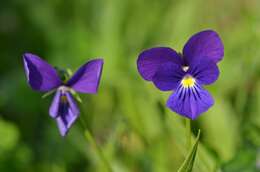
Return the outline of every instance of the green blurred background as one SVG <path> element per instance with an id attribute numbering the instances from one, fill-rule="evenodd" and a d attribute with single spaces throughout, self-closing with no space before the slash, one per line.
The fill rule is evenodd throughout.
<path id="1" fill-rule="evenodd" d="M 260 1 L 256 0 L 116 0 L 48 0 L 41 1 L 29 0 L 2 0 L 0 7 L 0 141 L 0 172 L 7 172 L 101 172 L 105 171 L 105 167 L 91 144 L 84 139 L 83 133 L 78 120 L 64 139 L 60 136 L 54 120 L 49 117 L 48 110 L 52 97 L 41 99 L 42 94 L 31 90 L 27 83 L 23 69 L 22 56 L 23 52 L 32 52 L 47 60 L 50 64 L 75 70 L 89 59 L 97 57 L 103 57 L 105 62 L 99 93 L 95 95 L 82 95 L 83 100 L 81 116 L 85 119 L 95 138 L 115 172 L 175 172 L 181 164 L 187 154 L 185 139 L 184 119 L 165 107 L 165 103 L 171 92 L 162 92 L 141 78 L 136 69 L 136 61 L 138 54 L 144 49 L 156 46 L 169 46 L 180 51 L 187 40 L 191 35 L 199 31 L 210 28 L 216 30 L 220 35 L 225 45 L 225 58 L 219 65 L 221 71 L 221 75 L 216 83 L 207 87 L 215 98 L 215 105 L 207 112 L 192 123 L 194 135 L 199 128 L 203 131 L 193 172 L 256 172 L 260 170 Z"/>

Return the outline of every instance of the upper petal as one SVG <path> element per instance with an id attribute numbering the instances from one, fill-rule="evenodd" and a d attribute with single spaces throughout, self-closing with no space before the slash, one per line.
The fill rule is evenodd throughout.
<path id="1" fill-rule="evenodd" d="M 211 95 L 205 90 L 198 85 L 197 84 L 195 89 L 195 87 L 191 88 L 187 88 L 179 87 L 176 91 L 176 92 L 172 94 L 169 98 L 167 102 L 167 107 L 168 107 L 173 111 L 181 115 L 194 120 L 195 119 L 204 112 L 206 112 L 214 103 L 214 101 Z"/>
<path id="2" fill-rule="evenodd" d="M 184 75 L 185 75 L 185 72 L 183 71 L 181 66 L 173 63 L 167 63 L 165 64 L 160 66 L 155 74 L 152 79 L 152 80 L 156 87 L 163 91 L 167 91 L 176 89 Z"/>
<path id="3" fill-rule="evenodd" d="M 103 65 L 103 59 L 96 59 L 88 62 L 79 68 L 77 71 L 68 82 L 67 85 L 71 87 L 75 90 L 79 92 L 86 93 L 95 93 L 97 92 L 101 76 Z"/>
<path id="4" fill-rule="evenodd" d="M 56 71 L 53 67 L 43 60 L 34 54 L 27 53 L 23 55 L 24 69 L 25 67 L 25 69 L 27 80 L 32 89 L 39 91 L 49 91 L 53 89 L 58 87 L 61 83 L 61 81 Z"/>
<path id="5" fill-rule="evenodd" d="M 194 60 L 199 57 L 207 58 L 211 60 L 216 63 L 223 59 L 224 53 L 224 47 L 222 42 L 219 36 L 215 31 L 211 30 L 206 30 L 198 33 L 197 33 L 190 38 L 185 45 L 183 51 L 184 58 L 187 64 L 188 63 L 189 64 Z"/>
<path id="6" fill-rule="evenodd" d="M 200 84 L 205 85 L 211 84 L 215 82 L 218 78 L 219 74 L 219 70 L 217 64 L 213 62 L 210 60 L 202 58 L 198 58 L 198 60 L 194 61 L 193 62 L 190 66 L 188 71 L 187 72 L 193 76 Z"/>
<path id="7" fill-rule="evenodd" d="M 182 60 L 178 53 L 172 49 L 167 47 L 155 47 L 157 48 L 153 48 L 145 50 L 139 55 L 137 62 L 137 67 L 139 72 L 144 79 L 150 81 L 154 78 L 153 77 L 157 71 L 160 66 L 169 63 L 173 63 L 179 65 L 183 64 L 182 63 Z"/>

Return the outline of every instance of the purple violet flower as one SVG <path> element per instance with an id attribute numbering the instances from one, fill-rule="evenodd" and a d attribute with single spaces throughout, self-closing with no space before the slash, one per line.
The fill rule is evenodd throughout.
<path id="1" fill-rule="evenodd" d="M 212 96 L 202 86 L 214 83 L 217 79 L 219 75 L 219 70 L 216 64 L 224 57 L 224 49 L 222 41 L 216 32 L 211 30 L 205 30 L 192 36 L 184 46 L 182 54 L 168 47 L 157 47 L 145 50 L 139 56 L 137 62 L 138 71 L 145 80 L 152 81 L 157 88 L 163 91 L 168 91 L 173 90 L 175 91 L 169 98 L 167 102 L 167 107 L 173 111 L 181 115 L 194 120 L 201 114 L 209 109 L 214 103 Z"/>
<path id="2" fill-rule="evenodd" d="M 72 95 L 76 91 L 82 93 L 96 94 L 99 84 L 102 71 L 103 63 L 103 59 L 95 59 L 88 62 L 79 68 L 71 78 L 67 81 L 62 81 L 59 76 L 57 72 L 53 67 L 43 60 L 34 54 L 26 53 L 23 57 L 24 66 L 27 80 L 32 89 L 37 91 L 46 92 L 56 90 L 56 94 L 50 107 L 49 112 L 50 116 L 56 120 L 61 135 L 64 136 L 66 135 L 69 129 L 78 117 L 79 113 L 79 109 Z"/>

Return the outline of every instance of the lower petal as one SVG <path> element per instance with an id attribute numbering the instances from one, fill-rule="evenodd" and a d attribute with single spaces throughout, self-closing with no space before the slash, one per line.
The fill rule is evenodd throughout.
<path id="1" fill-rule="evenodd" d="M 65 96 L 65 101 L 64 98 L 62 103 L 62 100 L 59 106 L 58 117 L 57 115 L 56 119 L 60 133 L 63 136 L 65 136 L 72 125 L 76 120 L 77 119 L 79 114 L 79 110 L 77 105 L 74 99 L 71 95 L 70 93 L 67 92 L 61 96 Z"/>
<path id="2" fill-rule="evenodd" d="M 56 117 L 57 124 L 61 135 L 64 136 L 67 134 L 68 130 L 67 126 L 65 122 L 61 116 L 57 118 Z"/>
<path id="3" fill-rule="evenodd" d="M 197 118 L 200 115 L 208 110 L 214 103 L 214 101 L 212 97 L 208 91 L 204 90 L 201 86 L 197 85 L 195 86 L 190 88 L 186 88 L 180 87 L 176 90 L 176 92 L 171 95 L 167 102 L 167 107 L 168 107 L 173 111 L 181 115 L 191 119 L 193 120 Z"/>
<path id="4" fill-rule="evenodd" d="M 67 133 L 71 126 L 76 120 L 78 116 L 78 115 L 72 113 L 71 109 L 69 109 L 67 114 L 60 116 L 56 118 L 57 123 L 60 133 L 62 136 L 66 136 Z"/>

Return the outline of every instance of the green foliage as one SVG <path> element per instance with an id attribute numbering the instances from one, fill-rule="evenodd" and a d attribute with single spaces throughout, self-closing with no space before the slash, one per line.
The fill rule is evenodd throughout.
<path id="1" fill-rule="evenodd" d="M 13 149 L 16 145 L 18 141 L 19 137 L 19 133 L 17 127 L 11 123 L 5 121 L 1 119 L 0 120 L 0 135 L 1 139 L 0 146 L 0 155 L 4 155 L 7 152 Z"/>
<path id="2" fill-rule="evenodd" d="M 257 166 L 255 162 L 256 162 L 257 154 L 257 150 L 249 147 L 245 147 L 247 148 L 244 148 L 239 151 L 234 159 L 223 166 L 223 172 L 257 172 Z"/>
<path id="3" fill-rule="evenodd" d="M 41 99 L 42 94 L 32 91 L 26 82 L 21 56 L 25 51 L 37 54 L 53 65 L 65 68 L 71 68 L 73 72 L 81 65 L 91 58 L 98 57 L 104 58 L 105 64 L 98 94 L 94 95 L 82 95 L 81 114 L 94 136 L 99 146 L 115 172 L 173 172 L 178 170 L 187 154 L 184 122 L 182 118 L 165 107 L 165 103 L 171 93 L 158 91 L 151 83 L 143 81 L 136 70 L 136 60 L 138 55 L 143 49 L 155 46 L 169 46 L 180 51 L 188 38 L 193 34 L 201 30 L 211 28 L 219 33 L 225 45 L 225 59 L 219 63 L 221 73 L 217 82 L 207 87 L 215 99 L 215 106 L 192 123 L 194 131 L 202 129 L 199 148 L 193 168 L 193 172 L 214 172 L 218 171 L 229 172 L 250 172 L 259 171 L 260 121 L 260 33 L 259 29 L 260 9 L 260 2 L 256 0 L 220 0 L 216 1 L 194 0 L 78 0 L 71 1 L 59 0 L 37 1 L 33 0 L 12 0 L 1 2 L 0 9 L 0 126 L 0 172 L 44 172 L 48 171 L 61 172 L 90 171 L 103 172 L 105 167 L 91 144 L 85 141 L 84 135 L 77 121 L 66 138 L 60 138 L 55 122 L 48 114 L 48 109 L 53 96 Z"/>
<path id="4" fill-rule="evenodd" d="M 192 172 L 193 167 L 195 160 L 197 152 L 197 150 L 199 142 L 200 134 L 200 129 L 197 135 L 196 140 L 193 146 L 192 147 L 192 148 L 188 154 L 188 155 L 185 159 L 183 163 L 179 169 L 178 168 L 178 172 Z"/>

